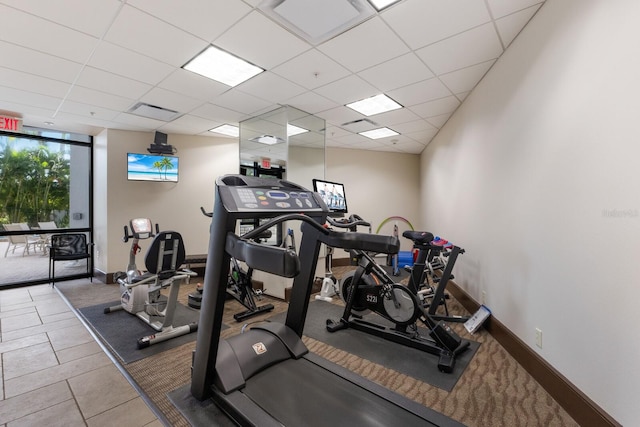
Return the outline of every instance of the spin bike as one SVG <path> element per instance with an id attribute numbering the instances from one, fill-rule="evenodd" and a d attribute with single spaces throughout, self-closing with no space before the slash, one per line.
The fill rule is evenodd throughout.
<path id="1" fill-rule="evenodd" d="M 430 316 L 436 320 L 465 323 L 470 317 L 450 314 L 446 302 L 449 296 L 445 291 L 449 280 L 454 279 L 452 271 L 458 256 L 465 253 L 465 250 L 442 239 L 433 237 L 433 233 L 407 230 L 401 235 L 413 242 L 413 248 L 418 250 L 416 261 L 412 267 L 405 266 L 405 270 L 411 274 L 409 285 L 411 291 L 418 294 L 420 300 Z M 443 306 L 445 314 L 437 314 L 438 306 Z"/>
<path id="2" fill-rule="evenodd" d="M 137 345 L 139 349 L 196 331 L 197 323 L 177 326 L 173 325 L 180 284 L 197 274 L 189 270 L 176 270 L 185 260 L 185 249 L 181 235 L 173 231 L 158 232 L 158 224 L 154 235 L 151 221 L 145 217 L 130 220 L 131 234 L 126 225 L 123 241 L 132 240 L 129 262 L 126 272 L 114 272 L 114 279 L 120 286 L 121 301 L 119 305 L 105 308 L 103 313 L 108 314 L 122 309 L 136 316 L 158 332 L 138 339 Z M 145 256 L 146 273 L 142 274 L 137 270 L 135 260 L 136 254 L 140 251 L 139 240 L 153 238 L 153 240 Z M 169 297 L 165 296 L 160 291 L 169 287 Z"/>
<path id="3" fill-rule="evenodd" d="M 409 286 L 398 284 L 380 267 L 369 253 L 361 250 L 354 250 L 351 256 L 358 259 L 358 267 L 341 280 L 341 296 L 346 304 L 341 318 L 337 320 L 327 319 L 326 324 L 328 332 L 335 332 L 347 328 L 351 328 L 378 336 L 388 340 L 439 356 L 438 368 L 441 372 L 450 373 L 454 370 L 456 357 L 469 347 L 469 341 L 462 339 L 443 321 L 438 322 L 425 310 L 416 293 L 411 290 L 416 288 L 410 279 Z M 358 226 L 371 226 L 355 214 L 346 221 L 340 223 L 327 216 L 327 220 L 332 226 L 354 230 Z M 364 319 L 364 315 L 371 311 L 392 323 L 392 327 Z M 428 337 L 421 335 L 417 325 L 418 320 L 428 329 Z"/>
<path id="4" fill-rule="evenodd" d="M 245 272 L 235 258 L 231 258 L 231 267 L 227 283 L 227 295 L 237 301 L 247 309 L 242 312 L 234 314 L 234 318 L 238 323 L 250 317 L 274 310 L 273 304 L 258 305 L 255 301 L 261 299 L 262 295 L 261 291 L 254 289 L 252 283 L 253 268 L 248 268 Z M 271 231 L 267 230 L 251 239 L 257 243 L 271 237 Z M 202 288 L 197 288 L 198 294 L 189 294 L 190 302 L 202 296 Z M 205 216 L 210 217 L 214 216 L 212 212 L 207 212 L 201 207 L 201 211 Z M 293 232 L 288 234 L 291 238 L 291 243 L 295 248 L 295 243 L 293 239 Z"/>

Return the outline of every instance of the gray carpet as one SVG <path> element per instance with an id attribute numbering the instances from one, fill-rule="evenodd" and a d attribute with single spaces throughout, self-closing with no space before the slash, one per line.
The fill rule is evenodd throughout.
<path id="1" fill-rule="evenodd" d="M 480 344 L 471 340 L 469 348 L 457 357 L 453 373 L 443 373 L 438 370 L 438 356 L 392 342 L 370 334 L 351 329 L 347 329 L 331 333 L 327 331 L 325 326 L 327 319 L 340 319 L 344 307 L 321 301 L 314 301 L 310 303 L 305 325 L 304 335 L 352 354 L 407 375 L 444 390 L 451 391 L 475 354 Z M 284 322 L 287 313 L 283 313 L 269 318 L 274 321 Z M 384 324 L 384 320 L 376 315 L 370 315 L 369 320 Z M 419 327 L 422 336 L 428 336 L 427 330 Z"/>
<path id="2" fill-rule="evenodd" d="M 156 333 L 156 331 L 140 319 L 133 315 L 123 310 L 107 314 L 104 313 L 104 308 L 119 305 L 118 301 L 111 302 L 77 309 L 81 314 L 111 350 L 125 364 L 133 362 L 195 340 L 197 335 L 195 332 L 158 343 L 143 349 L 137 349 L 137 339 Z M 183 325 L 198 321 L 200 312 L 182 304 L 177 304 L 174 320 L 174 325 Z"/>

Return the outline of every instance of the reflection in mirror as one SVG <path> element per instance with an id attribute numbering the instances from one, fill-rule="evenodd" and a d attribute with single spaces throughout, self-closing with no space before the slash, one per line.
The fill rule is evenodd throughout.
<path id="1" fill-rule="evenodd" d="M 289 106 L 284 106 L 277 109 L 247 120 L 240 122 L 240 165 L 246 170 L 252 170 L 259 175 L 268 176 L 278 176 L 280 172 L 282 178 L 311 189 L 313 178 L 323 178 L 325 167 L 325 120 Z"/>
<path id="2" fill-rule="evenodd" d="M 248 120 L 240 122 L 240 173 L 256 176 L 282 178 L 311 190 L 313 189 L 312 179 L 325 177 L 325 120 L 289 106 L 284 106 Z M 252 278 L 263 283 L 265 294 L 286 300 L 292 280 L 257 271 Z M 299 225 L 295 227 L 290 236 L 286 222 L 272 231 L 272 241 L 267 243 L 279 245 L 295 244 L 294 240 L 299 236 Z M 257 224 L 242 224 L 246 227 L 251 227 Z M 320 268 L 318 274 L 322 274 L 322 268 Z M 285 238 L 291 236 L 291 241 Z"/>

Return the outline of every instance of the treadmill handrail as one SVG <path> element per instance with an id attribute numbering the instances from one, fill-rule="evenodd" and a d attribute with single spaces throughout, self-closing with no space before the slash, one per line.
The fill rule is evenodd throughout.
<path id="1" fill-rule="evenodd" d="M 289 249 L 261 244 L 241 238 L 229 231 L 226 239 L 225 248 L 226 252 L 237 260 L 245 262 L 251 268 L 284 277 L 289 278 L 295 277 L 300 271 L 300 262 L 299 258 L 295 252 Z"/>

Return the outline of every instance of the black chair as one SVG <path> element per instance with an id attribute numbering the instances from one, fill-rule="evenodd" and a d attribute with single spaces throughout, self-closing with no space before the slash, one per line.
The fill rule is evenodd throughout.
<path id="1" fill-rule="evenodd" d="M 89 261 L 91 254 L 89 247 L 93 244 L 87 243 L 85 234 L 79 233 L 71 233 L 67 234 L 55 234 L 51 235 L 51 242 L 49 246 L 49 280 L 53 287 L 55 284 L 55 261 L 68 261 L 86 259 L 86 271 L 92 282 L 92 276 L 89 272 Z"/>

